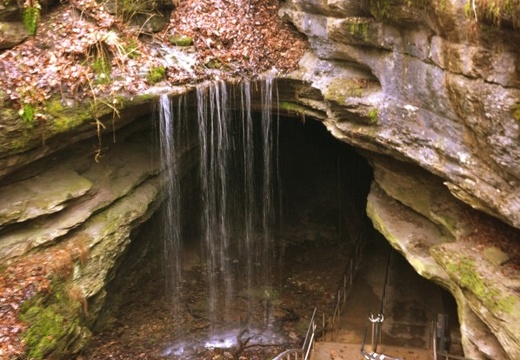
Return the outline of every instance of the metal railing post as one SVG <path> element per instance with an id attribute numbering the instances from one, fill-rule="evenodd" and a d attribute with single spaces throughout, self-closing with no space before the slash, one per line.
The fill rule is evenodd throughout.
<path id="1" fill-rule="evenodd" d="M 375 316 L 371 312 L 369 319 L 369 320 L 372 324 L 372 350 L 373 352 L 377 352 L 377 347 L 380 340 L 381 332 L 381 327 L 382 323 L 384 320 L 384 315 L 382 314 L 377 314 L 377 316 Z"/>

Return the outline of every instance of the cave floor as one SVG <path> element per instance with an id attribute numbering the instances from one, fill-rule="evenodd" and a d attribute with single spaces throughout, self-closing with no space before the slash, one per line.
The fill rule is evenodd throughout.
<path id="1" fill-rule="evenodd" d="M 437 314 L 446 312 L 442 289 L 418 275 L 403 257 L 390 250 L 390 246 L 379 239 L 377 246 L 369 248 L 363 259 L 344 306 L 334 332 L 328 334 L 324 342 L 316 343 L 312 360 L 347 360 L 364 359 L 360 352 L 361 345 L 365 339 L 365 352 L 370 353 L 374 350 L 372 346 L 372 329 L 368 318 L 371 313 L 376 317 L 380 313 L 382 301 L 384 306 L 383 312 L 384 318 L 381 337 L 376 352 L 404 360 L 433 360 L 432 341 L 432 320 L 436 318 Z M 388 283 L 384 300 L 382 300 L 387 267 L 388 269 Z M 456 352 L 456 343 L 451 348 Z M 451 335 L 456 339 L 456 333 Z"/>
<path id="2" fill-rule="evenodd" d="M 236 329 L 221 333 L 214 346 L 205 347 L 201 345 L 208 342 L 209 323 L 205 314 L 197 311 L 197 307 L 207 295 L 201 281 L 205 274 L 195 267 L 189 282 L 190 286 L 181 315 L 173 313 L 170 300 L 165 296 L 164 283 L 159 271 L 151 273 L 130 288 L 118 313 L 109 320 L 109 325 L 95 336 L 91 346 L 76 360 L 127 359 L 220 359 L 265 360 L 288 348 L 299 347 L 306 330 L 313 308 L 324 309 L 327 314 L 331 314 L 335 305 L 335 296 L 346 262 L 346 256 L 339 251 L 337 242 L 330 242 L 331 234 L 324 230 L 312 233 L 313 240 L 322 239 L 321 246 L 313 245 L 288 248 L 284 256 L 283 275 L 279 282 L 280 298 L 272 304 L 270 311 L 275 321 L 260 330 L 266 302 L 259 300 L 253 305 L 253 317 L 259 327 L 250 327 L 247 334 L 241 334 Z M 394 254 L 391 261 L 389 279 L 390 287 L 387 293 L 382 341 L 378 350 L 394 356 L 409 360 L 431 359 L 429 322 L 443 307 L 439 288 L 420 277 L 400 255 Z M 380 241 L 367 249 L 334 336 L 329 332 L 323 337 L 321 332 L 314 353 L 314 359 L 360 359 L 360 346 L 369 311 L 378 314 L 389 249 L 388 244 Z M 246 306 L 242 298 L 238 295 L 232 307 L 238 321 Z M 371 351 L 369 331 L 366 350 Z M 239 342 L 250 337 L 251 341 L 247 344 Z M 258 339 L 250 335 L 256 332 Z"/>
<path id="3" fill-rule="evenodd" d="M 295 238 L 285 237 L 288 244 L 282 263 L 282 269 L 274 287 L 280 295 L 268 305 L 271 319 L 267 325 L 264 320 L 266 305 L 265 299 L 254 299 L 252 306 L 252 320 L 248 327 L 248 333 L 242 334 L 230 323 L 241 324 L 248 304 L 238 292 L 231 307 L 232 321 L 224 321 L 217 326 L 222 330 L 216 338 L 209 335 L 211 327 L 208 314 L 201 310 L 208 295 L 204 283 L 205 272 L 202 268 L 194 266 L 186 283 L 187 290 L 180 313 L 174 313 L 170 300 L 165 295 L 165 287 L 160 267 L 132 285 L 125 294 L 120 310 L 108 319 L 107 324 L 101 332 L 97 333 L 88 349 L 78 356 L 76 360 L 135 359 L 233 359 L 264 360 L 273 357 L 287 348 L 299 348 L 314 308 L 323 309 L 327 314 L 334 310 L 335 296 L 346 262 L 346 256 L 338 248 L 338 242 L 334 238 L 331 227 L 314 225 L 311 232 L 289 231 Z M 216 345 L 205 346 L 211 339 Z M 248 344 L 240 343 L 250 338 Z M 296 244 L 297 239 L 305 243 Z M 247 328 L 242 324 L 239 329 Z"/>

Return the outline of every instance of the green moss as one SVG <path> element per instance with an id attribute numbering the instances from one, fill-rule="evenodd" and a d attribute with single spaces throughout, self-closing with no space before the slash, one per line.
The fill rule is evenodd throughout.
<path id="1" fill-rule="evenodd" d="M 99 84 L 106 84 L 110 83 L 111 79 L 110 75 L 111 73 L 111 63 L 107 56 L 101 55 L 94 59 L 92 64 L 92 68 L 96 75 L 96 82 Z"/>
<path id="2" fill-rule="evenodd" d="M 70 355 L 71 349 L 75 347 L 74 342 L 80 339 L 88 339 L 90 336 L 90 331 L 81 325 L 82 319 L 82 304 L 76 299 L 70 299 L 65 289 L 64 285 L 60 285 L 50 294 L 41 294 L 34 297 L 23 304 L 20 317 L 22 321 L 26 322 L 28 326 L 22 337 L 26 347 L 26 357 L 30 359 L 59 359 L 64 357 Z"/>
<path id="3" fill-rule="evenodd" d="M 280 111 L 284 111 L 290 115 L 300 115 L 302 120 L 305 121 L 305 117 L 308 116 L 314 119 L 324 119 L 326 116 L 326 114 L 317 109 L 296 103 L 292 102 L 280 102 L 278 107 Z"/>
<path id="4" fill-rule="evenodd" d="M 56 346 L 57 341 L 63 337 L 65 329 L 63 316 L 59 314 L 55 313 L 53 309 L 38 306 L 34 306 L 27 311 L 21 319 L 32 324 L 25 334 L 23 339 L 28 349 L 28 357 L 36 359 L 43 359 L 45 355 L 51 352 Z"/>
<path id="5" fill-rule="evenodd" d="M 377 123 L 378 119 L 378 112 L 377 108 L 371 108 L 373 109 L 369 110 L 368 115 L 370 120 L 370 124 L 372 125 Z"/>
<path id="6" fill-rule="evenodd" d="M 157 66 L 149 69 L 147 76 L 147 80 L 149 84 L 153 85 L 161 81 L 165 78 L 166 72 L 166 70 L 164 66 Z"/>
<path id="7" fill-rule="evenodd" d="M 23 22 L 25 27 L 30 35 L 34 36 L 36 34 L 39 22 L 41 6 L 37 0 L 32 1 L 34 2 L 29 2 L 31 5 L 24 6 L 22 17 Z"/>
<path id="8" fill-rule="evenodd" d="M 211 58 L 205 65 L 206 67 L 212 69 L 221 69 L 223 66 L 223 64 L 219 59 L 215 58 Z"/>
<path id="9" fill-rule="evenodd" d="M 299 104 L 292 102 L 280 102 L 279 104 L 279 108 L 286 111 L 290 113 L 294 113 L 303 114 L 306 112 L 306 108 L 303 106 Z"/>
<path id="10" fill-rule="evenodd" d="M 61 99 L 57 97 L 53 97 L 47 102 L 45 107 L 47 112 L 52 115 L 55 115 L 62 112 L 64 109 Z"/>
<path id="11" fill-rule="evenodd" d="M 36 110 L 33 104 L 24 104 L 22 108 L 20 109 L 19 114 L 23 121 L 27 123 L 33 123 L 35 120 L 35 116 Z"/>
<path id="12" fill-rule="evenodd" d="M 62 104 L 61 98 L 56 96 L 47 101 L 45 105 L 45 111 L 53 120 L 46 123 L 46 129 L 51 133 L 61 133 L 69 131 L 87 122 L 91 122 L 92 118 L 91 108 L 90 104 L 79 104 L 72 107 L 67 107 Z"/>
<path id="13" fill-rule="evenodd" d="M 510 313 L 515 307 L 516 301 L 515 297 L 502 295 L 500 290 L 496 288 L 492 282 L 481 277 L 477 270 L 477 267 L 473 261 L 463 256 L 455 262 L 446 263 L 447 270 L 458 277 L 460 286 L 470 291 L 490 310 L 497 312 Z"/>
<path id="14" fill-rule="evenodd" d="M 512 108 L 513 117 L 515 120 L 520 122 L 520 102 L 517 102 Z"/>
<path id="15" fill-rule="evenodd" d="M 368 36 L 369 24 L 365 22 L 354 22 L 349 24 L 349 28 L 348 30 L 350 34 L 365 41 L 369 40 L 368 39 Z"/>
<path id="16" fill-rule="evenodd" d="M 193 45 L 193 38 L 182 34 L 173 34 L 175 35 L 171 35 L 168 39 L 170 43 L 176 46 L 189 46 Z"/>

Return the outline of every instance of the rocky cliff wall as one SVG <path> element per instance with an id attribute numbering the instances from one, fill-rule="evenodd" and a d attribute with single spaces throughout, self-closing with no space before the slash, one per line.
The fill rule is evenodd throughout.
<path id="1" fill-rule="evenodd" d="M 478 23 L 466 12 L 466 1 L 446 0 L 413 3 L 409 1 L 286 0 L 280 15 L 308 37 L 311 49 L 300 62 L 300 70 L 279 79 L 280 110 L 304 115 L 323 121 L 334 136 L 361 149 L 374 168 L 375 178 L 367 209 L 375 225 L 421 274 L 447 288 L 457 300 L 466 355 L 474 359 L 495 358 L 520 358 L 519 300 L 520 154 L 519 136 L 520 116 L 520 31 Z M 99 109 L 60 108 L 44 126 L 22 123 L 13 108 L 1 109 L 0 157 L 0 259 L 5 266 L 24 255 L 50 250 L 59 255 L 64 250 L 73 270 L 66 282 L 74 285 L 76 301 L 88 301 L 90 312 L 78 338 L 88 337 L 88 328 L 103 304 L 104 286 L 113 274 L 134 232 L 155 210 L 161 199 L 162 182 L 157 165 L 152 162 L 149 144 L 138 138 L 125 136 L 125 128 L 143 114 L 152 112 L 147 95 L 118 103 L 117 142 L 111 145 L 99 164 L 93 161 L 97 131 L 92 119 L 94 115 L 109 127 L 114 108 L 99 105 Z M 71 145 L 90 138 L 87 146 L 73 153 Z M 188 90 L 169 88 L 172 93 Z"/>
<path id="2" fill-rule="evenodd" d="M 423 2 L 397 1 L 288 0 L 279 13 L 307 35 L 312 49 L 300 62 L 301 69 L 292 76 L 310 85 L 297 91 L 292 107 L 308 113 L 315 110 L 335 137 L 365 150 L 374 167 L 375 178 L 367 209 L 375 225 L 399 251 L 403 253 L 419 273 L 449 289 L 457 301 L 466 356 L 476 359 L 520 357 L 518 319 L 520 315 L 518 258 L 520 217 L 520 137 L 520 30 L 477 22 L 467 2 L 454 0 Z"/>

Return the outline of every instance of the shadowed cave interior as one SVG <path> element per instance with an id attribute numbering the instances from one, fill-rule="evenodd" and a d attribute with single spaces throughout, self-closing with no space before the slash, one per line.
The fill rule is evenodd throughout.
<path id="1" fill-rule="evenodd" d="M 207 291 L 205 280 L 207 273 L 200 237 L 201 206 L 194 199 L 200 198 L 200 182 L 194 180 L 199 169 L 191 164 L 181 179 L 183 251 L 181 256 L 183 275 L 182 296 L 173 298 L 167 293 L 173 291 L 166 286 L 162 252 L 161 210 L 142 226 L 118 267 L 108 288 L 106 310 L 96 325 L 97 335 L 87 352 L 91 359 L 100 359 L 109 348 L 123 354 L 147 353 L 152 358 L 206 358 L 208 351 L 228 347 L 239 348 L 241 332 L 231 332 L 234 341 L 228 343 L 224 341 L 226 329 L 257 329 L 258 341 L 275 345 L 270 349 L 249 347 L 251 351 L 263 352 L 261 356 L 271 356 L 287 347 L 299 346 L 313 308 L 328 314 L 333 313 L 335 302 L 334 298 L 344 270 L 346 255 L 356 240 L 361 228 L 366 228 L 364 257 L 382 251 L 390 252 L 390 246 L 372 227 L 365 211 L 366 201 L 372 179 L 370 164 L 353 147 L 335 140 L 319 121 L 287 117 L 276 118 L 274 170 L 277 174 L 276 186 L 278 219 L 272 232 L 273 263 L 270 263 L 269 280 L 263 279 L 257 290 L 270 295 L 244 295 L 243 270 L 237 249 L 229 257 L 230 264 L 238 264 L 233 274 L 234 291 L 232 305 L 218 325 L 210 324 L 206 301 Z M 438 287 L 447 313 L 454 319 L 452 326 L 456 334 L 456 305 L 452 295 Z M 208 347 L 208 339 L 216 332 L 221 341 Z M 406 261 L 395 251 L 395 256 L 407 265 Z M 254 114 L 255 121 L 260 121 L 261 114 Z M 267 336 L 266 328 L 274 333 Z M 407 271 L 413 272 L 413 268 L 408 265 Z M 231 213 L 239 217 L 240 211 Z"/>

